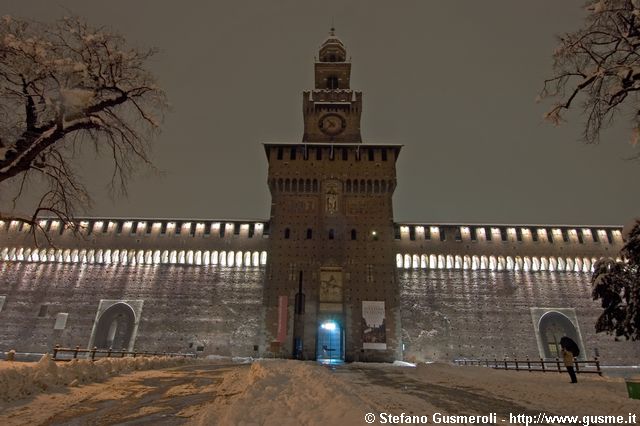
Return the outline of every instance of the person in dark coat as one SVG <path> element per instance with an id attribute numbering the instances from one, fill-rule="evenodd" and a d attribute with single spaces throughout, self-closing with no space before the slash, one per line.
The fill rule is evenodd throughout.
<path id="1" fill-rule="evenodd" d="M 575 359 L 573 353 L 569 350 L 563 347 L 562 352 L 564 363 L 568 373 L 571 379 L 571 383 L 577 383 L 577 379 L 576 374 L 574 370 L 574 365 Z"/>

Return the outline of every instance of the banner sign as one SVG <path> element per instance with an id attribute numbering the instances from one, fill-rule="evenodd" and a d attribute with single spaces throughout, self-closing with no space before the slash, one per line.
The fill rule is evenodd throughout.
<path id="1" fill-rule="evenodd" d="M 279 296 L 278 311 L 278 331 L 276 340 L 281 343 L 285 342 L 287 331 L 287 323 L 288 301 L 288 296 Z"/>
<path id="2" fill-rule="evenodd" d="M 383 350 L 387 349 L 386 340 L 385 307 L 384 301 L 362 301 L 362 315 L 363 337 L 363 349 L 372 349 Z"/>

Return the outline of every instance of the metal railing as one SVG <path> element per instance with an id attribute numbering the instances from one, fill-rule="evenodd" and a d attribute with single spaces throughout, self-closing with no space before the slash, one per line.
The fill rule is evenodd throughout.
<path id="1" fill-rule="evenodd" d="M 96 346 L 92 349 L 81 349 L 79 345 L 74 348 L 63 348 L 57 345 L 53 349 L 53 354 L 52 359 L 58 361 L 69 361 L 80 358 L 85 359 L 89 359 L 92 361 L 102 358 L 146 357 L 155 356 L 173 357 L 194 358 L 198 356 L 193 353 L 180 353 L 160 352 L 138 351 L 128 351 L 124 349 L 118 351 L 111 348 L 98 350 Z M 70 356 L 64 356 L 64 354 L 70 354 Z"/>
<path id="2" fill-rule="evenodd" d="M 535 372 L 564 372 L 564 362 L 557 358 L 554 360 L 547 360 L 541 359 L 532 360 L 527 357 L 525 360 L 513 360 L 507 359 L 499 360 L 495 357 L 494 360 L 484 359 L 455 359 L 454 363 L 458 365 L 483 366 L 498 369 Z M 600 361 L 597 357 L 592 360 L 580 360 L 574 361 L 574 368 L 576 373 L 587 374 L 597 374 L 602 376 L 602 371 L 600 365 Z"/>

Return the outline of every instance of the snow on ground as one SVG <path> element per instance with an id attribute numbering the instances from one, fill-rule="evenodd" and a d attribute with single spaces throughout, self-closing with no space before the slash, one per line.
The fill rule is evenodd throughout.
<path id="1" fill-rule="evenodd" d="M 123 374 L 136 370 L 145 370 L 163 368 L 180 365 L 190 361 L 183 358 L 160 357 L 116 358 L 105 358 L 92 362 L 88 360 L 75 360 L 64 362 L 55 362 L 46 354 L 36 363 L 0 362 L 0 401 L 8 401 L 20 399 L 41 392 L 49 392 L 70 386 L 103 381 L 108 378 L 116 375 Z"/>
<path id="2" fill-rule="evenodd" d="M 381 413 L 432 416 L 436 413 L 451 415 L 486 415 L 496 413 L 499 425 L 512 414 L 536 415 L 541 412 L 553 415 L 623 415 L 636 414 L 640 420 L 640 401 L 628 399 L 624 379 L 582 374 L 578 376 L 579 384 L 570 384 L 568 374 L 496 370 L 482 367 L 456 366 L 439 363 L 417 365 L 356 363 L 339 366 L 324 366 L 316 363 L 287 360 L 256 360 L 249 364 L 240 364 L 251 360 L 234 360 L 221 358 L 163 370 L 137 371 L 94 384 L 63 388 L 51 387 L 38 396 L 3 404 L 0 400 L 0 424 L 90 424 L 136 422 L 152 424 L 237 425 L 285 425 L 364 424 L 365 413 L 374 413 L 379 421 Z M 46 371 L 52 364 L 44 362 L 33 370 Z"/>

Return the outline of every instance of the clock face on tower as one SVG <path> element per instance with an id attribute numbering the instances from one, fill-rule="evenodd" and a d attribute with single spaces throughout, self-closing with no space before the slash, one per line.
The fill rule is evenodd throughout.
<path id="1" fill-rule="evenodd" d="M 346 120 L 338 114 L 332 113 L 324 115 L 320 118 L 319 125 L 320 130 L 324 133 L 333 136 L 342 133 L 346 127 Z"/>

